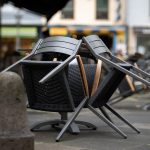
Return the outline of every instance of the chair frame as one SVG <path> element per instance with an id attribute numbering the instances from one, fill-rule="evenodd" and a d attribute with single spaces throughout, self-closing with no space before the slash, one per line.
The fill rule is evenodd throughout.
<path id="1" fill-rule="evenodd" d="M 111 56 L 116 59 L 118 60 L 118 58 L 113 57 L 109 50 L 108 49 L 105 45 L 100 39 L 98 36 L 94 35 L 86 37 L 84 37 L 83 40 L 87 45 L 87 47 L 95 57 L 96 59 L 100 59 L 101 60 L 107 64 L 108 64 L 114 68 L 115 68 L 120 71 L 126 74 L 132 75 L 132 77 L 136 77 L 134 78 L 141 80 L 139 81 L 143 81 L 144 80 L 144 83 L 149 84 L 149 82 L 141 78 L 133 73 L 132 73 L 125 68 L 124 68 L 119 64 L 115 63 L 103 56 L 101 54 L 105 53 L 111 57 Z M 115 111 L 110 105 L 106 103 L 102 108 L 104 108 L 104 107 L 111 111 L 111 112 L 132 128 L 134 130 L 138 133 L 140 133 L 140 131 L 134 127 L 134 126 L 129 123 L 129 121 L 128 121 Z M 93 106 L 92 108 L 92 104 L 94 100 L 89 100 L 88 106 L 90 110 L 94 112 L 101 120 L 101 116 L 94 108 Z M 91 45 L 90 40 L 92 43 L 92 40 L 99 41 L 101 45 L 99 45 L 100 47 L 99 52 L 98 49 L 95 53 L 94 48 L 95 47 Z M 108 125 L 113 128 L 114 128 L 114 124 L 106 117 L 105 119 L 107 119 L 104 121 L 108 122 Z M 127 137 L 127 136 L 123 134 L 125 133 L 121 134 L 123 133 L 118 131 L 120 130 L 116 130 L 117 132 L 125 138 Z M 133 68 L 135 67 L 127 63 L 125 63 L 126 65 L 131 67 Z M 119 63 L 123 61 L 119 60 Z M 140 72 L 142 71 L 137 70 Z M 112 124 L 109 123 L 111 122 Z M 145 76 L 145 73 L 144 74 Z"/>

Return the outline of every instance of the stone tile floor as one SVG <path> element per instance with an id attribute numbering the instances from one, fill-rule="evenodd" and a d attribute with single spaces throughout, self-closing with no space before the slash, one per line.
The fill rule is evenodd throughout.
<path id="1" fill-rule="evenodd" d="M 35 136 L 35 150 L 150 150 L 150 110 L 146 111 L 142 109 L 145 104 L 150 103 L 150 92 L 146 92 L 148 93 L 137 94 L 128 98 L 121 102 L 113 106 L 114 108 L 134 125 L 141 130 L 140 134 L 135 133 L 132 129 L 119 120 L 113 115 L 111 115 L 113 120 L 119 128 L 127 134 L 128 138 L 124 139 L 97 117 L 88 110 L 84 109 L 79 116 L 78 119 L 90 122 L 96 125 L 99 128 L 96 130 L 81 130 L 81 133 L 77 135 L 70 135 L 69 133 L 65 133 L 65 134 L 60 142 L 55 142 L 55 138 L 59 132 L 51 128 L 49 131 L 38 132 L 34 132 Z M 31 126 L 38 121 L 54 119 L 59 118 L 59 115 L 56 113 L 51 113 L 45 112 L 35 111 L 28 109 L 28 115 L 29 125 Z"/>

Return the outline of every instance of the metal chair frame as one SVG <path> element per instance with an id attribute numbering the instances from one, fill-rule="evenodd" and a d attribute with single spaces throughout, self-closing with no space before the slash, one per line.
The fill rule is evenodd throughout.
<path id="1" fill-rule="evenodd" d="M 117 89 L 117 87 L 121 81 L 122 81 L 126 74 L 131 75 L 137 79 L 141 81 L 144 81 L 144 83 L 149 84 L 149 82 L 145 80 L 140 77 L 129 71 L 132 67 L 133 68 L 135 67 L 123 61 L 119 60 L 119 63 L 113 62 L 112 59 L 116 58 L 115 59 L 115 61 L 119 59 L 117 58 L 111 54 L 111 53 L 106 46 L 99 37 L 95 35 L 90 35 L 92 36 L 84 37 L 83 40 L 87 46 L 87 47 L 96 59 L 100 59 L 101 60 L 112 67 L 114 71 L 118 71 L 118 72 L 122 73 L 123 76 L 119 79 L 121 80 L 116 82 L 119 82 L 114 89 L 110 95 L 111 96 L 105 99 L 107 100 L 104 100 L 103 104 L 100 104 L 102 108 L 106 108 L 109 110 L 124 122 L 128 125 L 134 130 L 138 133 L 140 133 L 141 132 L 132 125 L 124 118 L 119 114 L 107 103 L 110 98 L 115 90 Z M 92 105 L 98 99 L 99 103 L 101 103 L 101 97 L 96 96 L 91 98 L 90 99 L 88 103 L 89 109 L 94 112 L 97 116 L 101 118 L 100 116 L 101 116 L 94 108 Z M 99 89 L 102 87 L 99 87 L 97 91 L 98 94 L 103 95 L 102 93 L 103 89 Z M 121 131 L 120 133 L 119 130 L 116 131 L 125 138 L 127 137 L 123 132 L 123 135 Z M 142 73 L 144 72 L 139 69 L 135 68 L 136 72 L 137 70 L 140 72 L 145 75 L 147 73 Z M 112 124 L 112 125 L 109 124 L 110 122 L 108 124 L 112 127 L 113 124 L 113 128 L 114 126 L 115 125 L 111 122 Z M 113 57 L 110 59 L 112 60 L 107 59 L 107 56 L 108 58 Z M 109 91 L 107 91 L 106 94 L 109 93 Z M 109 121 L 107 117 L 107 122 Z M 109 74 L 111 75 L 111 71 Z M 111 89 L 110 87 L 109 89 Z M 103 56 L 104 55 L 106 56 Z M 105 86 L 105 83 L 104 84 Z"/>

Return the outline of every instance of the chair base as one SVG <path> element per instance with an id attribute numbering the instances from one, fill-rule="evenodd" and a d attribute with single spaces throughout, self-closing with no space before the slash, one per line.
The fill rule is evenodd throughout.
<path id="1" fill-rule="evenodd" d="M 61 130 L 64 124 L 65 125 L 67 121 L 68 120 L 51 120 L 49 121 L 41 122 L 34 125 L 33 126 L 32 128 L 31 126 L 31 131 L 37 132 L 38 131 L 43 131 L 46 129 L 42 129 L 42 127 L 47 126 L 51 126 L 51 127 L 56 129 L 57 130 Z M 72 123 L 68 129 L 68 131 L 72 134 L 76 134 L 80 133 L 79 125 L 80 126 L 84 126 L 88 128 L 86 129 L 90 129 L 95 130 L 98 128 L 96 126 L 90 123 L 82 121 L 76 121 Z"/>
<path id="2" fill-rule="evenodd" d="M 31 131 L 44 131 L 39 129 L 43 128 L 41 127 L 48 126 L 52 126 L 50 127 L 54 128 L 58 130 L 61 130 L 66 123 L 68 119 L 68 114 L 65 112 L 59 112 L 59 113 L 61 117 L 61 119 L 47 121 L 38 123 L 34 125 L 33 126 L 31 129 Z M 73 121 L 70 125 L 68 129 L 68 131 L 72 134 L 76 134 L 80 133 L 80 130 L 78 125 L 87 127 L 87 129 L 89 129 L 96 130 L 97 128 L 96 126 L 90 123 L 82 121 Z"/>

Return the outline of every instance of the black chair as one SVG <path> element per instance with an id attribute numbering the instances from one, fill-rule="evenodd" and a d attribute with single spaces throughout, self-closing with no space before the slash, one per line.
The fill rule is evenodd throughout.
<path id="1" fill-rule="evenodd" d="M 39 123 L 32 128 L 32 131 L 37 131 L 42 127 L 46 125 L 52 125 L 52 127 L 58 128 L 60 124 L 65 124 L 68 119 L 67 114 L 69 112 L 73 112 L 77 109 L 81 109 L 83 104 L 87 102 L 88 98 L 87 92 L 83 85 L 82 80 L 80 73 L 80 68 L 77 64 L 73 65 L 73 64 L 68 65 L 72 60 L 76 58 L 76 54 L 80 46 L 81 41 L 66 37 L 62 37 L 51 37 L 44 39 L 41 43 L 37 48 L 33 56 L 40 54 L 47 54 L 47 56 L 50 56 L 50 60 L 53 55 L 56 59 L 58 55 L 59 61 L 43 61 L 25 60 L 21 61 L 22 69 L 23 71 L 24 81 L 26 88 L 29 104 L 29 108 L 44 111 L 59 112 L 61 116 L 61 119 L 53 120 Z M 79 133 L 79 129 L 76 123 L 79 124 L 84 125 L 91 129 L 91 128 L 95 130 L 97 128 L 93 124 L 81 121 L 74 121 L 68 125 L 68 129 L 73 133 Z M 73 94 L 78 91 L 78 98 Z M 42 80 L 41 79 L 45 76 L 47 77 Z M 73 80 L 78 82 L 72 82 Z"/>
<path id="2" fill-rule="evenodd" d="M 119 63 L 113 62 L 107 58 L 111 57 L 111 55 L 110 51 L 108 49 L 100 39 L 98 36 L 92 35 L 93 36 L 84 37 L 83 39 L 87 46 L 91 52 L 96 58 L 101 60 L 105 62 L 107 64 L 111 66 L 111 69 L 107 75 L 106 75 L 101 83 L 98 88 L 96 92 L 90 99 L 88 103 L 88 105 L 89 109 L 99 117 L 102 119 L 102 116 L 94 109 L 93 104 L 96 103 L 97 103 L 98 106 L 103 108 L 103 107 L 108 109 L 109 110 L 114 114 L 128 125 L 134 130 L 138 133 L 140 133 L 141 132 L 132 125 L 124 118 L 113 109 L 108 103 L 108 102 L 110 98 L 116 90 L 121 82 L 122 82 L 126 75 L 127 74 L 121 71 L 124 70 L 126 71 L 124 72 L 130 72 L 130 70 L 132 67 L 133 66 L 127 63 Z M 105 119 L 103 118 L 104 121 L 113 128 L 114 128 L 114 124 L 110 121 L 106 118 Z M 125 138 L 126 138 L 126 135 L 117 129 L 116 131 Z M 142 78 L 138 77 L 136 78 L 140 78 L 140 79 Z M 148 82 L 146 81 L 145 81 L 146 83 Z M 117 69 L 120 68 L 122 69 Z M 102 60 L 101 58 L 102 56 Z M 111 65 L 112 63 L 113 65 Z M 131 74 L 133 74 L 132 72 Z M 109 123 L 111 122 L 111 124 Z"/>

